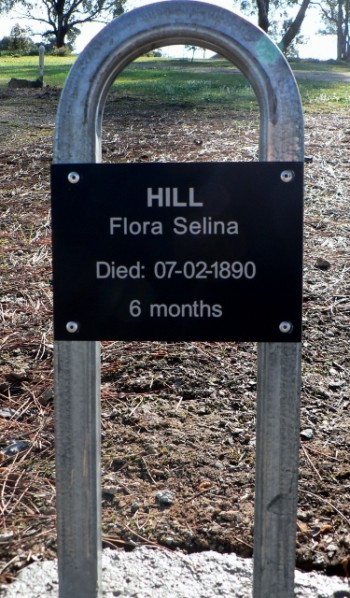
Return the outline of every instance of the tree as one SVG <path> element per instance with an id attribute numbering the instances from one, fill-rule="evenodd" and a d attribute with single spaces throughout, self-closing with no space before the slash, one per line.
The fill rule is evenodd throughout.
<path id="1" fill-rule="evenodd" d="M 266 32 L 268 32 L 269 26 L 270 25 L 269 20 L 269 14 L 270 0 L 256 0 L 257 7 L 258 11 L 258 26 Z"/>
<path id="2" fill-rule="evenodd" d="M 0 0 L 0 14 L 8 12 L 12 8 L 15 3 L 15 0 Z"/>
<path id="3" fill-rule="evenodd" d="M 116 17 L 123 13 L 125 5 L 127 0 L 18 0 L 16 1 L 25 6 L 25 12 L 24 17 L 33 21 L 43 23 L 47 28 L 42 35 L 46 37 L 54 37 L 56 47 L 61 48 L 66 47 L 67 43 L 72 44 L 80 32 L 79 26 L 84 23 L 93 22 L 106 22 L 111 17 Z"/>
<path id="4" fill-rule="evenodd" d="M 186 45 L 185 48 L 187 51 L 192 52 L 191 62 L 193 62 L 195 53 L 199 48 L 197 46 L 193 45 Z"/>
<path id="5" fill-rule="evenodd" d="M 36 45 L 30 37 L 30 30 L 27 28 L 21 27 L 17 22 L 11 30 L 10 35 L 4 38 L 0 42 L 0 48 L 9 52 L 16 54 L 28 54 L 33 51 L 37 49 Z"/>
<path id="6" fill-rule="evenodd" d="M 323 2 L 318 4 L 320 9 L 323 21 L 327 28 L 321 32 L 325 34 L 332 34 L 337 36 L 337 59 L 350 62 L 350 0 L 324 0 Z"/>
<path id="7" fill-rule="evenodd" d="M 251 15 L 258 13 L 258 25 L 267 33 L 273 37 L 280 40 L 278 44 L 282 51 L 286 52 L 299 33 L 309 5 L 311 4 L 311 0 L 241 0 L 241 9 Z M 294 19 L 289 18 L 289 10 L 295 6 L 300 6 Z"/>
<path id="8" fill-rule="evenodd" d="M 279 45 L 280 49 L 284 52 L 289 48 L 301 29 L 302 24 L 305 17 L 306 12 L 311 0 L 303 0 L 297 13 L 294 19 L 290 21 L 282 38 L 278 45 Z"/>

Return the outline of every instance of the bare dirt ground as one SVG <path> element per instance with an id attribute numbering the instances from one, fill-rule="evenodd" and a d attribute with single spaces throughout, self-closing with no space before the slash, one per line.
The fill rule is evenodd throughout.
<path id="1" fill-rule="evenodd" d="M 252 556 L 255 444 L 256 346 L 248 343 L 141 343 L 103 342 L 102 362 L 103 532 L 105 546 L 131 548 L 140 544 L 152 544 L 192 552 L 210 549 Z M 53 401 L 49 168 L 51 159 L 53 127 L 59 91 L 45 88 L 41 90 L 0 91 L 1 296 L 0 407 L 0 436 L 1 582 L 11 581 L 19 569 L 35 560 L 56 557 Z M 350 132 L 348 114 L 344 111 L 306 114 L 306 156 L 303 372 L 302 393 L 299 498 L 297 529 L 297 566 L 303 570 L 319 569 L 331 574 L 350 575 L 350 449 L 349 250 L 350 226 L 349 206 Z M 134 98 L 119 98 L 113 94 L 105 110 L 104 159 L 109 161 L 198 160 L 256 160 L 258 125 L 256 109 L 238 113 L 233 106 L 189 105 L 175 102 L 150 106 Z M 168 491 L 169 505 L 156 501 L 156 493 Z"/>

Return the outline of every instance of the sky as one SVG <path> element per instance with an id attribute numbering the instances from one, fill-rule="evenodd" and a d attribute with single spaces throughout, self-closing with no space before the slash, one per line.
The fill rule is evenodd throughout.
<path id="1" fill-rule="evenodd" d="M 300 58 L 317 58 L 321 60 L 336 59 L 336 40 L 335 36 L 325 36 L 317 35 L 317 31 L 320 26 L 316 9 L 309 9 L 305 20 L 303 24 L 301 33 L 306 37 L 308 42 L 298 47 Z M 96 34 L 104 26 L 100 24 L 92 23 L 83 26 L 81 35 L 77 38 L 76 51 L 81 52 L 84 47 Z M 13 12 L 6 16 L 0 16 L 0 38 L 10 34 L 12 28 L 19 19 Z M 233 10 L 233 0 L 210 0 L 211 3 L 225 8 L 229 10 Z M 183 47 L 174 47 L 165 49 L 163 53 L 175 55 L 181 57 L 184 55 Z M 128 8 L 133 8 L 147 4 L 153 0 L 129 0 L 128 4 Z M 33 32 L 40 32 L 39 25 L 33 22 L 27 24 L 32 27 Z M 254 23 L 257 20 L 252 19 Z"/>

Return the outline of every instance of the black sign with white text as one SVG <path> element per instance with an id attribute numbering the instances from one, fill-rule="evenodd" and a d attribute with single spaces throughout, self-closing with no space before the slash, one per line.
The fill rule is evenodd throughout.
<path id="1" fill-rule="evenodd" d="M 245 163 L 158 163 L 136 164 L 78 164 L 52 165 L 53 280 L 54 284 L 54 332 L 56 340 L 148 340 L 185 341 L 196 340 L 221 341 L 300 342 L 301 336 L 303 202 L 303 163 L 269 162 Z"/>

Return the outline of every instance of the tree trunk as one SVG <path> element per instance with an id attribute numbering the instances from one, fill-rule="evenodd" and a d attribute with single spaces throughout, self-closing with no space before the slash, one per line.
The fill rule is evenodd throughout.
<path id="1" fill-rule="evenodd" d="M 60 27 L 57 31 L 56 36 L 56 46 L 57 48 L 61 48 L 65 46 L 65 33 L 64 28 Z"/>
<path id="2" fill-rule="evenodd" d="M 67 33 L 66 21 L 65 16 L 65 0 L 57 0 L 55 4 L 56 20 L 56 31 L 55 29 L 56 47 L 59 48 L 65 46 L 65 37 Z"/>
<path id="3" fill-rule="evenodd" d="M 268 32 L 269 24 L 268 16 L 269 8 L 269 0 L 256 0 L 257 4 L 258 12 L 258 26 L 266 32 Z"/>
<path id="4" fill-rule="evenodd" d="M 337 59 L 349 62 L 350 60 L 350 40 L 349 31 L 350 9 L 350 0 L 339 0 L 338 7 L 337 30 Z"/>
<path id="5" fill-rule="evenodd" d="M 344 22 L 343 15 L 343 0 L 339 0 L 338 3 L 337 26 L 337 60 L 342 60 L 342 58 L 344 50 L 344 37 L 343 26 Z"/>
<path id="6" fill-rule="evenodd" d="M 348 62 L 350 62 L 350 34 L 349 30 L 350 12 L 350 0 L 346 0 L 345 5 L 345 22 L 344 26 L 345 46 L 345 53 L 344 60 Z"/>
<path id="7" fill-rule="evenodd" d="M 280 48 L 284 53 L 299 32 L 303 21 L 305 17 L 306 12 L 311 0 L 303 0 L 299 10 L 294 20 L 288 28 L 279 44 L 278 44 Z"/>

